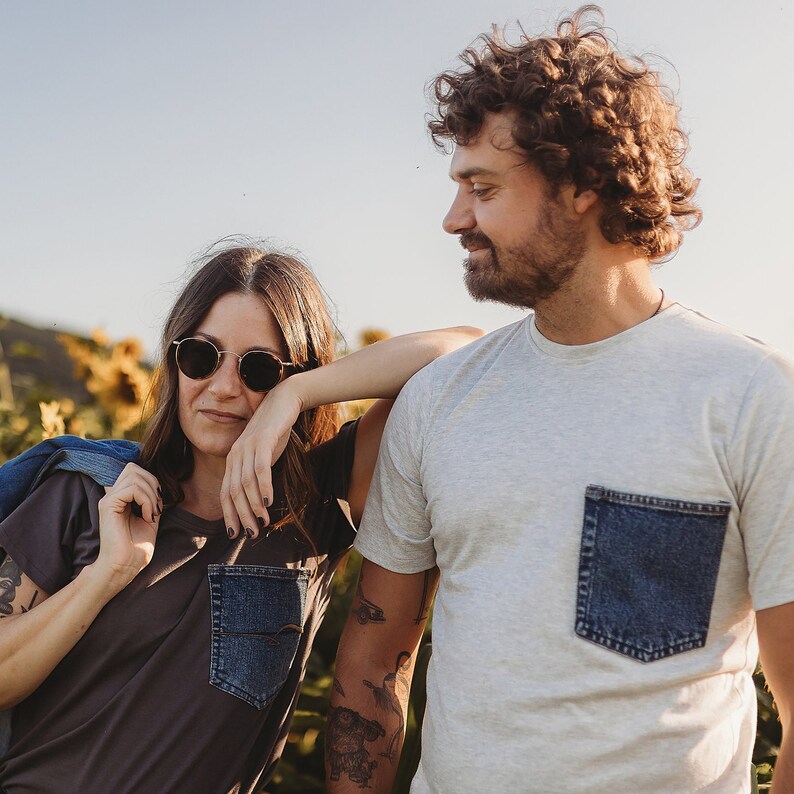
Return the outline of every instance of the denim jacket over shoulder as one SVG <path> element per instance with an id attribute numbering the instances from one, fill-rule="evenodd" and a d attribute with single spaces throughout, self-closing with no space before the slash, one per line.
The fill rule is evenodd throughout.
<path id="1" fill-rule="evenodd" d="M 100 485 L 109 486 L 114 483 L 127 463 L 137 461 L 139 454 L 139 444 L 130 441 L 110 439 L 93 441 L 70 435 L 65 435 L 43 441 L 0 467 L 0 521 L 4 520 L 49 476 L 57 471 L 71 471 L 88 475 Z M 5 754 L 9 746 L 11 729 L 11 710 L 0 712 L 0 759 Z M 5 556 L 5 552 L 0 548 L 0 563 Z"/>
<path id="2" fill-rule="evenodd" d="M 82 473 L 89 476 L 102 486 L 109 486 L 113 484 L 127 463 L 137 461 L 139 454 L 139 445 L 133 441 L 111 439 L 101 440 L 88 440 L 75 436 L 65 435 L 43 441 L 0 467 L 0 521 L 5 520 L 42 481 L 56 471 L 62 470 Z"/>

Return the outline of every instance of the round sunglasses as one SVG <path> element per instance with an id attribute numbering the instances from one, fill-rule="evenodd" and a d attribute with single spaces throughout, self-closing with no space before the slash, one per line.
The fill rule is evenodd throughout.
<path id="1" fill-rule="evenodd" d="M 209 340 L 197 336 L 171 342 L 176 346 L 176 363 L 180 371 L 187 377 L 194 380 L 208 379 L 219 368 L 224 352 L 238 357 L 238 373 L 241 380 L 246 387 L 255 392 L 266 392 L 275 387 L 281 380 L 286 369 L 297 369 L 300 365 L 282 361 L 275 355 L 267 351 L 259 350 L 252 350 L 240 355 L 232 351 L 220 350 Z"/>

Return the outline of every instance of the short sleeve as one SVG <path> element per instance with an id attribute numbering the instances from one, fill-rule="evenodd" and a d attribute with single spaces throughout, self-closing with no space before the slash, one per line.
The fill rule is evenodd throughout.
<path id="1" fill-rule="evenodd" d="M 97 503 L 105 491 L 88 477 L 76 473 L 58 472 L 48 478 L 13 511 L 0 525 L 0 545 L 35 584 L 51 595 L 65 586 L 86 566 L 96 559 L 99 546 Z"/>
<path id="2" fill-rule="evenodd" d="M 354 420 L 343 425 L 336 436 L 315 448 L 309 453 L 319 497 L 319 505 L 312 519 L 312 528 L 319 549 L 325 549 L 331 558 L 336 557 L 349 549 L 355 536 L 355 530 L 337 500 L 346 500 L 355 453 L 355 442 L 358 426 L 358 420 Z"/>
<path id="3" fill-rule="evenodd" d="M 758 610 L 794 601 L 794 362 L 776 351 L 767 356 L 756 372 L 746 392 L 729 452 L 729 461 L 737 486 L 739 506 L 739 526 L 744 542 L 749 574 L 749 587 L 754 609 Z"/>
<path id="4" fill-rule="evenodd" d="M 367 559 L 391 571 L 408 574 L 421 572 L 435 566 L 436 558 L 427 511 L 427 504 L 421 481 L 422 452 L 425 436 L 425 426 L 432 404 L 432 366 L 419 372 L 403 388 L 393 407 L 386 425 L 364 513 L 354 547 Z"/>

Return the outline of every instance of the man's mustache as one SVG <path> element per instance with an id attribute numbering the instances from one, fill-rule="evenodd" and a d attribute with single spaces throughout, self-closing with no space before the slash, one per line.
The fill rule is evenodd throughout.
<path id="1" fill-rule="evenodd" d="M 459 240 L 462 247 L 468 250 L 475 248 L 492 248 L 493 245 L 489 238 L 481 232 L 477 231 L 469 231 L 461 234 Z"/>

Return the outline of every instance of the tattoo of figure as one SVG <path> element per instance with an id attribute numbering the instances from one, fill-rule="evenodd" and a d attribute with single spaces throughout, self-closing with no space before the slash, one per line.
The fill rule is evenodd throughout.
<path id="1" fill-rule="evenodd" d="M 430 604 L 429 596 L 431 572 L 430 570 L 424 571 L 423 590 L 417 615 L 413 622 L 417 625 L 419 625 L 428 619 Z"/>
<path id="2" fill-rule="evenodd" d="M 375 623 L 381 623 L 385 622 L 384 610 L 376 604 L 370 601 L 365 597 L 362 586 L 364 577 L 362 569 L 359 579 L 357 590 L 357 594 L 359 601 L 359 605 L 355 612 L 358 623 L 364 625 L 370 622 Z"/>
<path id="3" fill-rule="evenodd" d="M 0 617 L 5 617 L 13 614 L 13 607 L 12 605 L 16 595 L 16 590 L 21 584 L 21 572 L 19 568 L 10 556 L 6 556 L 0 567 Z"/>
<path id="4" fill-rule="evenodd" d="M 330 778 L 334 781 L 339 780 L 341 774 L 347 774 L 352 782 L 357 783 L 360 788 L 369 788 L 369 782 L 377 762 L 371 759 L 364 742 L 372 742 L 386 734 L 382 725 L 376 721 L 364 718 L 358 713 L 345 707 L 332 707 L 330 711 L 326 739 L 326 756 L 331 773 Z"/>
<path id="5" fill-rule="evenodd" d="M 0 565 L 0 619 L 13 614 L 13 603 L 16 596 L 16 592 L 22 581 L 22 571 L 8 554 Z M 34 605 L 39 594 L 39 590 L 35 590 L 27 606 L 20 605 L 20 612 L 25 613 L 30 611 Z"/>
<path id="6" fill-rule="evenodd" d="M 398 718 L 398 728 L 390 738 L 385 752 L 378 753 L 393 762 L 395 756 L 398 743 L 403 737 L 405 726 L 402 706 L 397 691 L 398 686 L 402 689 L 403 695 L 407 697 L 410 685 L 408 675 L 411 665 L 411 654 L 403 650 L 396 659 L 394 672 L 386 675 L 381 686 L 377 686 L 367 680 L 363 681 L 364 685 L 369 687 L 372 691 L 376 706 L 383 711 L 395 714 Z"/>
<path id="7" fill-rule="evenodd" d="M 339 694 L 343 697 L 346 697 L 346 694 L 341 684 L 338 679 L 334 676 L 333 683 L 333 689 Z"/>

